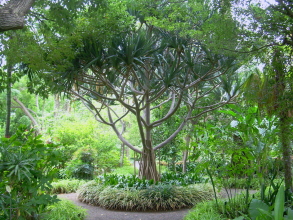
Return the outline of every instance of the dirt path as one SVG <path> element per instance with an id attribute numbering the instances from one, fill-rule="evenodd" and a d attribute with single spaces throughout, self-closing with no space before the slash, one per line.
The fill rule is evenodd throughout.
<path id="1" fill-rule="evenodd" d="M 67 199 L 72 201 L 77 205 L 87 209 L 88 213 L 88 217 L 84 220 L 182 220 L 187 213 L 188 213 L 189 209 L 183 209 L 175 211 L 161 212 L 133 212 L 119 211 L 107 210 L 96 206 L 92 206 L 78 201 L 77 197 L 77 193 L 72 193 L 68 194 L 59 194 L 58 197 L 61 198 Z"/>

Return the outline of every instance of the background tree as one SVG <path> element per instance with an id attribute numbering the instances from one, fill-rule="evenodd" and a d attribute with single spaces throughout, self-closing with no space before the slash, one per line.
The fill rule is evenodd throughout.
<path id="1" fill-rule="evenodd" d="M 292 82 L 291 76 L 292 70 L 292 66 L 289 61 L 291 59 L 292 49 L 292 37 L 293 29 L 292 24 L 293 20 L 292 11 L 292 3 L 289 1 L 284 1 L 280 0 L 274 5 L 270 5 L 266 10 L 261 8 L 256 5 L 252 5 L 249 10 L 251 17 L 250 24 L 251 24 L 249 37 L 252 39 L 258 38 L 256 45 L 253 45 L 252 50 L 258 53 L 254 56 L 265 64 L 264 74 L 265 75 L 262 80 L 256 77 L 251 77 L 251 81 L 250 81 L 253 91 L 257 91 L 258 96 L 254 97 L 254 100 L 261 106 L 266 108 L 270 114 L 276 115 L 279 119 L 279 135 L 282 147 L 283 162 L 285 169 L 285 181 L 286 189 L 290 189 L 292 192 L 292 183 L 291 158 L 292 152 L 290 140 L 290 132 L 289 125 L 291 120 L 289 116 L 292 108 L 292 104 L 290 101 L 291 86 Z M 262 83 L 255 86 L 257 82 Z M 265 49 L 264 51 L 260 49 Z"/>

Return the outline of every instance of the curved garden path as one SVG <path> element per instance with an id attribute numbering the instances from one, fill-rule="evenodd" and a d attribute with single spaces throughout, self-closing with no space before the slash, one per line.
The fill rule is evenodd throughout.
<path id="1" fill-rule="evenodd" d="M 58 197 L 61 198 L 67 199 L 72 201 L 77 205 L 86 209 L 87 209 L 88 215 L 85 220 L 182 220 L 187 213 L 188 213 L 189 209 L 183 209 L 174 211 L 158 212 L 129 212 L 125 211 L 107 210 L 97 206 L 92 206 L 78 201 L 77 197 L 78 193 L 71 193 L 67 194 L 59 194 Z"/>
<path id="2" fill-rule="evenodd" d="M 88 214 L 85 220 L 183 220 L 184 216 L 189 212 L 189 209 L 184 209 L 172 211 L 168 211 L 162 212 L 163 211 L 153 212 L 135 212 L 125 211 L 107 210 L 97 206 L 88 205 L 88 204 L 80 202 L 77 198 L 78 194 L 76 193 L 70 193 L 68 194 L 59 194 L 58 197 L 70 200 L 75 204 L 86 209 L 87 209 Z M 230 189 L 226 191 L 222 190 L 220 193 L 221 197 L 227 198 L 229 193 L 229 197 L 244 191 L 239 189 Z M 255 193 L 257 190 L 250 190 L 250 193 Z"/>

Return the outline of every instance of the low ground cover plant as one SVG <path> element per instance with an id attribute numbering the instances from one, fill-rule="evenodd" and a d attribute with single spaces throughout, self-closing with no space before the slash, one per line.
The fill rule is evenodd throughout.
<path id="1" fill-rule="evenodd" d="M 62 200 L 47 207 L 46 206 L 45 213 L 42 217 L 43 220 L 81 220 L 85 219 L 85 218 L 87 214 L 86 209 L 84 209 L 72 203 L 71 201 L 65 200 L 62 199 Z"/>
<path id="2" fill-rule="evenodd" d="M 160 182 L 154 182 L 154 180 L 151 180 L 141 179 L 134 175 L 127 175 L 111 174 L 107 174 L 101 175 L 97 177 L 96 181 L 106 186 L 111 186 L 117 188 L 126 188 L 130 187 L 138 189 L 141 189 L 146 188 L 152 185 L 163 184 L 172 185 L 183 186 L 187 186 L 191 184 L 201 183 L 203 182 L 207 182 L 207 179 L 204 178 L 200 176 L 192 174 L 182 173 L 169 172 L 167 173 L 162 173 Z"/>
<path id="3" fill-rule="evenodd" d="M 201 183 L 186 185 L 182 185 L 182 186 L 164 182 L 155 182 L 151 180 L 140 179 L 134 176 L 105 175 L 94 181 L 89 182 L 80 187 L 78 191 L 79 195 L 78 197 L 80 201 L 99 206 L 108 209 L 136 211 L 153 211 L 172 210 L 191 207 L 200 202 L 213 199 L 213 190 L 211 185 L 207 183 Z"/>
<path id="4" fill-rule="evenodd" d="M 222 220 L 233 219 L 241 215 L 242 214 L 248 214 L 248 205 L 246 202 L 245 195 L 241 193 L 237 195 L 231 199 L 226 198 L 222 199 L 219 199 L 216 203 L 216 200 L 206 201 L 201 202 L 196 205 L 185 217 L 184 220 Z M 250 194 L 249 201 L 251 201 L 252 197 Z"/>

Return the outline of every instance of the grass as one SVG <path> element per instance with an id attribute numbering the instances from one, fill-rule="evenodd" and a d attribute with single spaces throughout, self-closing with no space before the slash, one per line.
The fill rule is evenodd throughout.
<path id="1" fill-rule="evenodd" d="M 127 166 L 119 167 L 115 169 L 115 170 L 111 172 L 111 174 L 115 174 L 128 175 L 134 175 L 134 167 L 133 165 L 129 165 Z M 137 175 L 139 171 L 137 170 L 139 169 L 136 169 L 136 173 Z"/>
<path id="2" fill-rule="evenodd" d="M 65 200 L 64 201 L 63 199 L 58 202 L 54 204 L 47 207 L 43 216 L 42 219 L 47 220 L 82 220 L 86 218 L 87 213 L 86 209 L 84 209 L 72 203 L 71 201 Z"/>

